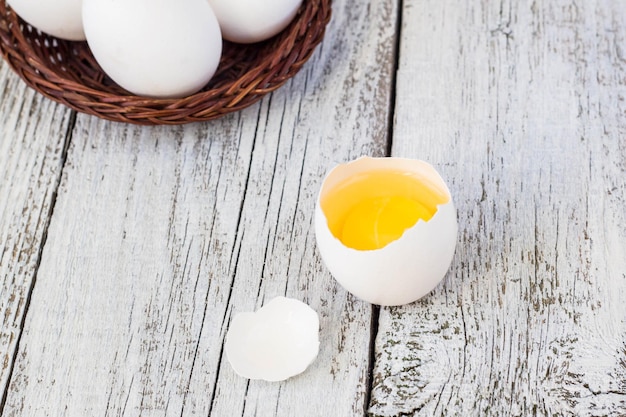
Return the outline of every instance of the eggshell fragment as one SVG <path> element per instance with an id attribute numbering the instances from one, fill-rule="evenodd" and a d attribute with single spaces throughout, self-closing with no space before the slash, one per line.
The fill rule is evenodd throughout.
<path id="1" fill-rule="evenodd" d="M 225 350 L 227 358 L 236 373 L 246 378 L 270 381 L 281 381 L 301 373 L 313 362 L 319 352 L 319 319 L 317 313 L 303 302 L 281 296 L 275 298 L 254 313 L 250 312 L 240 313 L 233 318 L 226 337 Z"/>
<path id="2" fill-rule="evenodd" d="M 77 41 L 85 40 L 85 36 L 82 21 L 82 0 L 58 0 L 52 1 L 30 0 L 7 0 L 7 4 L 24 20 L 31 25 L 43 32 L 61 39 Z"/>
<path id="3" fill-rule="evenodd" d="M 457 237 L 457 228 L 456 211 L 449 191 L 444 181 L 432 166 L 423 161 L 401 158 L 375 158 L 363 157 L 349 163 L 337 166 L 325 178 L 317 200 L 315 219 L 315 229 L 318 248 L 323 261 L 334 277 L 344 288 L 359 298 L 374 304 L 390 306 L 410 303 L 422 297 L 434 289 L 444 277 L 453 259 Z M 357 250 L 347 246 L 331 232 L 326 214 L 320 202 L 340 183 L 351 177 L 376 169 L 389 169 L 400 170 L 415 176 L 426 186 L 445 197 L 446 202 L 437 206 L 434 215 L 427 221 L 420 220 L 413 226 L 405 230 L 401 237 L 380 249 L 370 250 Z"/>
<path id="4" fill-rule="evenodd" d="M 270 38 L 284 29 L 294 18 L 303 0 L 208 0 L 219 21 L 224 39 L 239 43 L 254 43 Z"/>

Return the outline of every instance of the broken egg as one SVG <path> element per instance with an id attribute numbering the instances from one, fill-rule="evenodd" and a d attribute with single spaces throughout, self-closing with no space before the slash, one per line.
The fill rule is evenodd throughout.
<path id="1" fill-rule="evenodd" d="M 255 312 L 240 313 L 234 316 L 226 336 L 225 347 L 226 356 L 234 371 L 241 376 L 251 379 L 260 379 L 268 381 L 281 381 L 302 373 L 315 359 L 319 350 L 319 319 L 317 313 L 306 304 L 298 300 L 280 296 L 275 298 Z"/>
<path id="2" fill-rule="evenodd" d="M 457 237 L 457 225 L 456 212 L 450 192 L 443 179 L 431 165 L 423 161 L 404 158 L 378 158 L 362 157 L 351 162 L 337 166 L 324 179 L 317 201 L 315 219 L 315 230 L 318 248 L 323 261 L 333 276 L 347 291 L 370 303 L 387 306 L 408 304 L 422 297 L 434 289 L 444 277 L 453 259 Z"/>

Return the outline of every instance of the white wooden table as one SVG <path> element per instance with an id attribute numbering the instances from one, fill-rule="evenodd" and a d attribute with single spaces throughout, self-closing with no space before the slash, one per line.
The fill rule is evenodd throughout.
<path id="1" fill-rule="evenodd" d="M 626 416 L 626 2 L 622 0 L 403 0 L 335 0 L 326 38 L 302 71 L 282 88 L 246 110 L 209 123 L 150 128 L 112 123 L 70 111 L 27 89 L 3 62 L 0 70 L 0 416 Z M 458 210 L 459 240 L 453 264 L 443 283 L 424 299 L 403 307 L 379 308 L 352 297 L 335 282 L 319 259 L 313 232 L 314 204 L 323 177 L 331 167 L 361 155 L 391 155 L 426 159 L 446 177 Z M 304 300 L 321 315 L 320 355 L 305 373 L 281 383 L 249 381 L 234 374 L 223 353 L 224 337 L 234 313 L 255 310 L 277 294 Z"/>

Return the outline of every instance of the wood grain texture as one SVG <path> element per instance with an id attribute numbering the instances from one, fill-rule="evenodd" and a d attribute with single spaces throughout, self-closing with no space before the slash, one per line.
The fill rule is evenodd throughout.
<path id="1" fill-rule="evenodd" d="M 376 416 L 626 416 L 626 105 L 626 3 L 620 0 L 467 2 L 406 0 L 404 4 L 393 145 L 393 155 L 423 158 L 434 164 L 448 181 L 457 206 L 460 227 L 457 254 L 447 278 L 431 295 L 407 307 L 382 309 L 376 347 L 376 366 L 370 413 Z"/>
<path id="2" fill-rule="evenodd" d="M 326 39 L 302 71 L 282 88 L 251 108 L 211 123 L 178 127 L 142 128 L 104 122 L 78 115 L 32 299 L 3 416 L 207 416 L 278 416 L 363 415 L 367 406 L 372 307 L 351 297 L 334 282 L 317 257 L 312 222 L 315 202 L 322 178 L 333 165 L 362 154 L 384 154 L 387 144 L 396 15 L 396 5 L 373 1 L 361 2 L 336 1 Z M 273 297 L 286 294 L 309 303 L 321 315 L 321 353 L 304 375 L 277 384 L 249 381 L 234 374 L 221 351 L 230 319 L 235 313 L 254 310 Z"/>
<path id="3" fill-rule="evenodd" d="M 0 299 L 0 393 L 1 404 L 14 360 L 16 346 L 20 336 L 22 323 L 35 277 L 42 243 L 44 239 L 63 162 L 63 154 L 68 126 L 71 122 L 71 112 L 37 96 L 23 85 L 4 62 L 0 61 Z"/>

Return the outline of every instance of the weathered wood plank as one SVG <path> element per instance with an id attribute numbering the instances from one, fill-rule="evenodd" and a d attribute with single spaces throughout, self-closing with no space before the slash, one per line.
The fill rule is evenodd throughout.
<path id="1" fill-rule="evenodd" d="M 253 382 L 249 384 L 234 375 L 229 367 L 220 369 L 219 381 L 220 393 L 214 407 L 215 415 L 275 416 L 348 416 L 365 414 L 368 391 L 368 368 L 372 306 L 349 296 L 332 280 L 317 256 L 313 226 L 314 208 L 322 177 L 335 165 L 362 154 L 384 154 L 387 143 L 391 75 L 394 67 L 394 39 L 397 8 L 388 2 L 343 2 L 333 3 L 333 23 L 320 55 L 294 87 L 294 91 L 304 91 L 303 104 L 296 107 L 282 101 L 292 99 L 294 95 L 274 97 L 258 126 L 267 133 L 261 136 L 252 156 L 252 171 L 261 174 L 252 176 L 249 190 L 260 195 L 255 198 L 246 198 L 240 230 L 241 250 L 252 257 L 239 265 L 232 296 L 233 312 L 253 310 L 275 296 L 284 294 L 307 301 L 321 316 L 321 352 L 313 367 L 305 374 L 284 385 Z M 270 116 L 278 113 L 284 116 L 279 120 Z"/>
<path id="2" fill-rule="evenodd" d="M 322 177 L 334 164 L 365 153 L 382 155 L 386 148 L 396 13 L 396 6 L 374 1 L 361 2 L 335 1 L 327 38 L 299 76 L 256 106 L 212 123 L 180 127 L 142 128 L 109 123 L 78 115 L 39 273 L 3 416 L 150 415 L 275 416 L 363 415 L 367 399 L 372 307 L 351 297 L 338 287 L 317 258 L 312 223 L 315 201 Z M 236 312 L 253 310 L 272 297 L 284 294 L 306 301 L 321 314 L 321 353 L 307 373 L 282 383 L 250 382 L 235 375 L 222 354 L 223 339 L 231 316 Z"/>
<path id="3" fill-rule="evenodd" d="M 617 0 L 464 2 L 406 0 L 404 6 L 393 154 L 429 159 L 448 179 L 458 210 L 460 233 L 456 257 L 446 280 L 430 296 L 410 306 L 382 310 L 370 414 L 380 416 L 412 415 L 513 416 L 626 416 L 626 209 L 626 3 Z"/>
<path id="4" fill-rule="evenodd" d="M 232 278 L 230 266 L 241 196 L 245 188 L 252 142 L 245 137 L 254 132 L 254 124 L 234 117 L 225 122 L 181 128 L 140 128 L 98 121 L 79 115 L 42 261 L 20 352 L 4 415 L 180 415 L 188 402 L 199 394 L 188 390 L 192 371 L 214 372 L 221 351 L 218 344 L 208 351 L 198 352 L 199 336 L 205 330 L 207 339 L 216 340 L 221 329 L 213 324 L 223 318 Z M 200 397 L 200 405 L 205 407 L 212 388 L 210 379 Z M 229 135 L 223 135 L 230 124 L 240 127 Z M 207 367 L 194 367 L 204 361 Z"/>
<path id="5" fill-rule="evenodd" d="M 30 90 L 11 72 L 6 64 L 0 60 L 0 197 L 0 276 L 0 394 L 0 404 L 4 396 L 5 389 L 13 365 L 17 342 L 20 336 L 22 323 L 36 272 L 41 246 L 45 235 L 62 166 L 67 129 L 71 122 L 71 112 L 35 94 Z"/>

